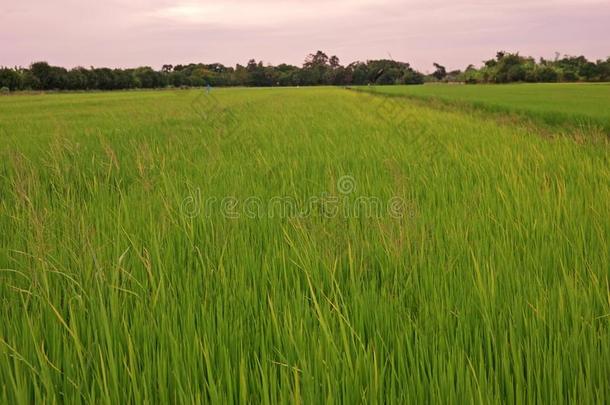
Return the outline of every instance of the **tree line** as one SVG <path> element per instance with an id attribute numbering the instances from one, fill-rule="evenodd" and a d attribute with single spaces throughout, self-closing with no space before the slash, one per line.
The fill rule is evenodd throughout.
<path id="1" fill-rule="evenodd" d="M 561 57 L 558 53 L 553 60 L 541 58 L 537 61 L 533 58 L 521 56 L 517 53 L 501 52 L 497 53 L 495 58 L 485 61 L 481 67 L 477 68 L 473 65 L 469 65 L 464 71 L 458 70 L 447 72 L 445 67 L 437 63 L 434 64 L 435 70 L 427 79 L 431 81 L 460 82 L 469 84 L 484 83 L 510 83 L 521 82 L 540 83 L 563 82 L 597 82 L 610 81 L 610 57 L 605 60 L 589 61 L 585 56 L 565 56 Z"/>
<path id="2" fill-rule="evenodd" d="M 432 82 L 495 83 L 531 82 L 610 81 L 610 59 L 591 62 L 583 56 L 558 56 L 553 60 L 541 59 L 537 61 L 530 57 L 523 57 L 516 53 L 498 52 L 495 58 L 487 61 L 479 68 L 471 65 L 464 70 L 449 71 L 442 65 L 434 63 L 434 73 L 426 75 L 413 69 L 409 63 L 386 59 L 353 62 L 346 66 L 341 65 L 338 57 L 319 51 L 308 56 L 301 67 L 285 64 L 274 66 L 252 59 L 244 66 L 239 64 L 232 68 L 218 63 L 211 64 L 193 63 L 186 65 L 163 65 L 160 71 L 149 67 L 140 67 L 133 69 L 88 68 L 80 67 L 69 69 L 50 65 L 46 62 L 35 62 L 28 67 L 0 68 L 0 87 L 4 92 L 20 90 L 110 90 L 144 88 L 221 86 L 284 86 L 394 84 L 420 84 Z"/>
<path id="3" fill-rule="evenodd" d="M 133 69 L 86 68 L 78 67 L 69 70 L 42 62 L 33 63 L 29 68 L 0 68 L 0 86 L 12 90 L 109 90 L 143 88 L 220 86 L 293 86 L 365 84 L 369 83 L 390 84 L 419 84 L 424 82 L 424 75 L 416 71 L 407 63 L 390 60 L 372 60 L 365 62 L 355 62 L 343 67 L 336 56 L 328 56 L 323 52 L 319 51 L 309 55 L 301 67 L 285 64 L 276 66 L 266 65 L 253 59 L 244 66 L 239 64 L 234 67 L 228 67 L 218 63 L 211 64 L 195 63 L 184 65 L 163 65 L 160 71 L 149 67 L 140 67 Z"/>

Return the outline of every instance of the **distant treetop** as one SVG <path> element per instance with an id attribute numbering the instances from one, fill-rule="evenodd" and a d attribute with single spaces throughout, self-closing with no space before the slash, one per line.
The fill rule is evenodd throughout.
<path id="1" fill-rule="evenodd" d="M 147 66 L 130 69 L 91 68 L 77 67 L 70 70 L 43 62 L 32 63 L 29 68 L 0 68 L 0 88 L 14 90 L 107 90 L 141 88 L 221 86 L 300 86 L 323 85 L 366 85 L 421 84 L 426 81 L 437 82 L 490 83 L 535 82 L 610 81 L 610 59 L 591 62 L 583 56 L 557 56 L 553 61 L 521 56 L 517 53 L 498 51 L 495 58 L 485 61 L 479 69 L 470 64 L 464 71 L 458 70 L 448 72 L 440 63 L 433 63 L 434 72 L 427 76 L 413 69 L 409 63 L 385 59 L 352 62 L 344 67 L 337 56 L 329 56 L 320 50 L 307 56 L 301 67 L 285 64 L 274 66 L 252 59 L 244 66 L 227 67 L 219 63 L 193 63 L 186 65 L 164 64 L 159 71 Z"/>

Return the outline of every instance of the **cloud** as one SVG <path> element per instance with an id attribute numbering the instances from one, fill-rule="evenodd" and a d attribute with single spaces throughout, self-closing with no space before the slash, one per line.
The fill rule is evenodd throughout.
<path id="1" fill-rule="evenodd" d="M 141 16 L 140 22 L 157 23 L 167 22 L 194 25 L 206 24 L 217 26 L 232 27 L 241 29 L 251 27 L 271 27 L 337 18 L 344 18 L 363 13 L 369 9 L 389 3 L 388 1 L 362 0 L 338 0 L 326 3 L 311 1 L 266 1 L 240 1 L 212 2 L 206 1 L 178 3 L 158 8 L 151 11 L 145 11 Z"/>
<path id="2" fill-rule="evenodd" d="M 442 0 L 105 0 L 0 0 L 9 3 L 0 7 L 0 65 L 26 64 L 41 59 L 60 65 L 132 66 L 143 65 L 160 66 L 164 63 L 184 63 L 194 61 L 212 61 L 228 64 L 243 63 L 252 57 L 273 63 L 286 62 L 300 64 L 307 53 L 320 49 L 339 56 L 343 62 L 392 56 L 409 62 L 421 69 L 428 69 L 434 60 L 455 69 L 492 57 L 497 50 L 519 51 L 527 55 L 552 57 L 555 51 L 572 54 L 583 54 L 593 59 L 607 57 L 610 51 L 606 42 L 610 36 L 610 3 L 606 0 Z"/>

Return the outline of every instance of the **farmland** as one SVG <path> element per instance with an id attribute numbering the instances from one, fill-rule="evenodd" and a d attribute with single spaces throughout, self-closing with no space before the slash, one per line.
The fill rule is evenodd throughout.
<path id="1" fill-rule="evenodd" d="M 574 127 L 600 127 L 610 134 L 610 84 L 606 83 L 565 83 L 561 84 L 531 84 L 485 85 L 472 86 L 466 85 L 440 85 L 410 86 L 378 86 L 371 89 L 363 86 L 358 89 L 372 91 L 393 96 L 403 96 L 418 99 L 441 101 L 450 104 L 462 106 L 469 106 L 480 109 L 486 112 L 509 113 L 532 119 L 540 123 L 558 126 L 568 124 Z"/>
<path id="2" fill-rule="evenodd" d="M 379 87 L 373 90 L 410 97 L 391 97 L 336 88 L 247 89 L 143 91 L 0 96 L 0 403 L 306 403 L 607 403 L 610 399 L 610 248 L 610 163 L 607 137 L 586 125 L 577 138 L 568 134 L 582 117 L 603 127 L 609 120 L 608 85 L 462 86 Z M 409 96 L 469 101 L 494 106 L 493 116 L 426 104 Z M 513 110 L 552 124 L 559 137 L 516 120 L 501 122 L 496 115 Z"/>

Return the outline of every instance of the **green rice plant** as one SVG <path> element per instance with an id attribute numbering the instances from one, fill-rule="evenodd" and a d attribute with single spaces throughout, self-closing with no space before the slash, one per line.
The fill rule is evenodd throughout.
<path id="1" fill-rule="evenodd" d="M 536 123 L 550 125 L 554 131 L 565 129 L 569 132 L 578 131 L 595 132 L 596 127 L 610 135 L 610 84 L 606 83 L 556 83 L 550 84 L 473 85 L 459 85 L 435 84 L 420 86 L 395 86 L 353 87 L 358 90 L 374 92 L 391 96 L 398 96 L 421 100 L 431 101 L 451 106 L 476 108 L 486 114 L 490 113 L 502 115 L 509 113 L 519 117 L 534 120 Z"/>
<path id="2" fill-rule="evenodd" d="M 201 91 L 154 91 L 14 96 L 0 101 L 0 403 L 472 403 L 607 403 L 610 397 L 610 283 L 610 164 L 607 144 L 574 141 L 571 137 L 541 138 L 519 123 L 503 124 L 479 114 L 438 110 L 416 102 L 330 88 L 302 89 L 223 89 L 204 96 Z"/>

